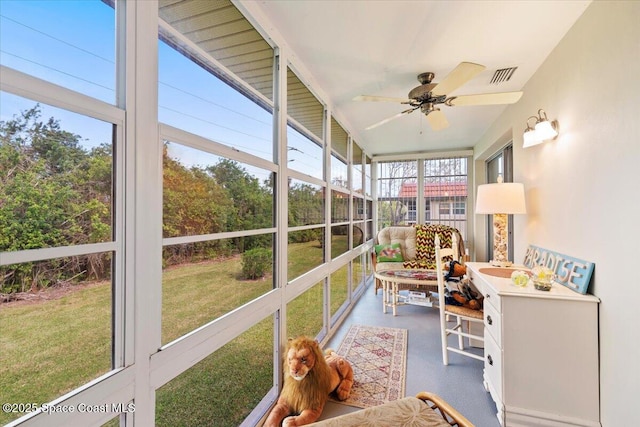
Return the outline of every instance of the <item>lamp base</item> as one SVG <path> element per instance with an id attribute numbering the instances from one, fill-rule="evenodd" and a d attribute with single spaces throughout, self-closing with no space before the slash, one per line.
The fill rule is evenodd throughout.
<path id="1" fill-rule="evenodd" d="M 507 237 L 507 214 L 493 214 L 493 258 L 490 262 L 492 265 L 500 267 L 507 267 L 513 264 L 508 260 L 507 255 L 508 240 Z"/>
<path id="2" fill-rule="evenodd" d="M 492 266 L 506 268 L 504 267 L 509 267 L 513 265 L 514 264 L 510 261 L 506 261 L 490 260 L 489 262 Z"/>

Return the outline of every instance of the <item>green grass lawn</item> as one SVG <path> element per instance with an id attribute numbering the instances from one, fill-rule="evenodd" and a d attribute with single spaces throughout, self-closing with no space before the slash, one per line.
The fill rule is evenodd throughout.
<path id="1" fill-rule="evenodd" d="M 107 284 L 89 286 L 70 293 L 59 299 L 11 306 L 0 308 L 0 323 L 2 330 L 0 337 L 0 401 L 14 403 L 45 403 L 110 370 L 111 366 L 111 287 Z M 0 423 L 4 424 L 18 415 L 4 413 L 0 414 Z"/>
<path id="2" fill-rule="evenodd" d="M 84 286 L 53 300 L 16 304 L 0 308 L 0 401 L 22 403 L 31 402 L 42 403 L 47 402 L 111 370 L 111 285 L 105 283 Z M 272 386 L 273 322 L 267 318 L 158 390 L 156 420 L 157 426 L 197 426 L 201 425 L 236 426 L 243 420 Z M 163 274 L 162 342 L 166 343 L 269 291 L 273 286 L 271 277 L 261 280 L 241 280 L 240 257 L 225 260 L 168 268 Z M 292 336 L 303 334 L 314 336 L 322 326 L 322 282 L 287 304 L 287 333 Z M 322 263 L 322 247 L 316 242 L 289 245 L 290 262 L 289 271 L 296 277 Z M 343 302 L 346 297 L 346 268 L 332 274 L 332 301 Z M 9 422 L 19 414 L 0 414 L 0 425 Z"/>

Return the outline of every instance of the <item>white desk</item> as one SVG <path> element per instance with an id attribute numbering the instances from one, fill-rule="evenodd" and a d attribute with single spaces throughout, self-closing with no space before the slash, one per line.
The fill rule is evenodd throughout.
<path id="1" fill-rule="evenodd" d="M 466 262 L 468 275 L 473 283 L 484 296 L 485 337 L 485 351 L 484 384 L 496 403 L 498 419 L 504 426 L 600 426 L 599 401 L 598 318 L 599 299 L 591 295 L 582 295 L 554 282 L 551 291 L 538 291 L 532 286 L 521 288 L 513 285 L 510 279 L 484 274 L 481 270 L 491 267 L 488 263 Z"/>

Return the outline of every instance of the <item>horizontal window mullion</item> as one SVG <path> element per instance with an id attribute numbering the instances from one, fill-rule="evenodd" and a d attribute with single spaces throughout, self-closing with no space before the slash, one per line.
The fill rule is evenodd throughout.
<path id="1" fill-rule="evenodd" d="M 212 241 L 233 238 L 275 233 L 278 230 L 275 227 L 271 228 L 267 228 L 252 230 L 235 231 L 191 236 L 185 236 L 166 238 L 163 239 L 163 246 L 208 241 Z"/>
<path id="2" fill-rule="evenodd" d="M 231 160 L 235 160 L 276 173 L 278 169 L 277 164 L 229 146 L 177 128 L 166 124 L 160 123 L 159 128 L 161 138 L 209 153 L 215 155 L 225 157 Z"/>
<path id="3" fill-rule="evenodd" d="M 41 261 L 51 259 L 85 255 L 104 252 L 113 252 L 120 247 L 116 242 L 106 242 L 100 243 L 72 246 L 46 248 L 8 252 L 4 252 L 0 253 L 0 266 L 26 262 Z"/>
<path id="4" fill-rule="evenodd" d="M 296 171 L 292 169 L 288 169 L 287 172 L 288 176 L 292 178 L 300 181 L 304 181 L 306 183 L 317 185 L 322 187 L 326 187 L 326 182 L 322 180 L 313 177 Z"/>
<path id="5" fill-rule="evenodd" d="M 123 125 L 125 118 L 125 111 L 110 104 L 89 96 L 37 78 L 5 66 L 0 65 L 0 89 L 7 92 L 46 104 L 91 117 L 100 120 L 118 125 Z"/>

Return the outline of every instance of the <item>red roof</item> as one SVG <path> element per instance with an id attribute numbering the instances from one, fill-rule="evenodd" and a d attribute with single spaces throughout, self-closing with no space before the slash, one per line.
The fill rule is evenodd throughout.
<path id="1" fill-rule="evenodd" d="M 467 197 L 467 182 L 462 182 L 460 183 L 424 183 L 424 197 L 428 198 L 443 197 L 451 197 L 458 196 Z M 417 183 L 413 183 L 403 183 L 400 190 L 398 197 L 417 197 Z"/>

